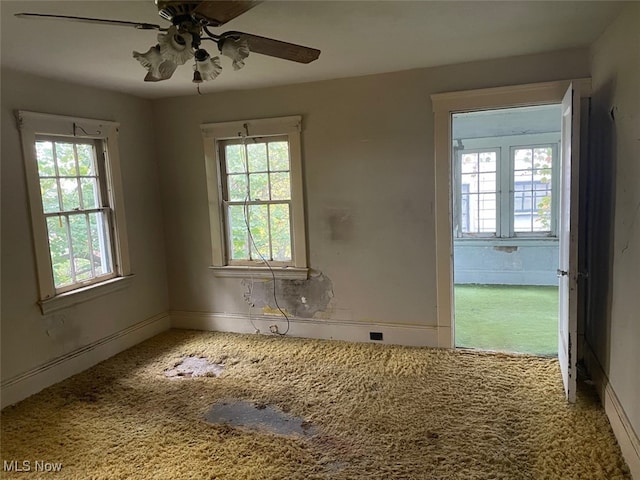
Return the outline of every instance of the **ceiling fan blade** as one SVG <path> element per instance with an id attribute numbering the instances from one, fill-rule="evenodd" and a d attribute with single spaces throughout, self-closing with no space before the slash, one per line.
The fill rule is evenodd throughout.
<path id="1" fill-rule="evenodd" d="M 230 31 L 219 36 L 222 41 L 226 38 L 243 39 L 247 41 L 250 52 L 271 56 L 283 59 L 307 64 L 317 59 L 322 51 L 317 49 L 290 43 L 242 32 Z"/>
<path id="2" fill-rule="evenodd" d="M 96 24 L 122 26 L 131 27 L 142 30 L 166 30 L 158 25 L 149 23 L 125 21 L 117 20 L 101 19 L 86 17 L 60 15 L 32 13 L 16 13 L 15 16 L 20 18 L 41 19 L 45 19 L 62 20 L 79 22 Z"/>
<path id="3" fill-rule="evenodd" d="M 214 27 L 220 26 L 248 11 L 262 2 L 262 0 L 206 0 L 200 2 L 193 12 L 208 20 L 210 25 Z"/>

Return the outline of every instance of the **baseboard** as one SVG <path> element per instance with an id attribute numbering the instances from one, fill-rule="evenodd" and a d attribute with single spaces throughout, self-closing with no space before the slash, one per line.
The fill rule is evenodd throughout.
<path id="1" fill-rule="evenodd" d="M 52 360 L 28 371 L 3 381 L 0 385 L 1 408 L 14 404 L 38 392 L 47 387 L 83 371 L 100 362 L 170 328 L 170 318 L 168 313 L 164 312 L 144 320 L 133 325 Z"/>
<path id="2" fill-rule="evenodd" d="M 392 344 L 410 346 L 417 346 L 438 347 L 438 330 L 436 326 L 429 326 L 383 323 L 372 323 L 318 319 L 312 319 L 292 317 L 290 323 L 288 335 L 295 337 L 340 340 L 359 342 Z M 283 332 L 287 325 L 286 320 L 277 315 L 258 315 L 236 314 L 180 311 L 171 311 L 171 326 L 174 328 L 241 333 L 257 333 L 270 334 L 270 325 L 277 325 L 280 332 Z M 384 337 L 382 341 L 370 340 L 370 332 L 379 332 Z"/>
<path id="3" fill-rule="evenodd" d="M 585 363 L 588 370 L 595 385 L 615 436 L 621 449 L 623 456 L 629 467 L 633 478 L 640 479 L 640 440 L 629 420 L 622 405 L 609 381 L 608 377 L 594 353 L 588 344 L 585 341 Z"/>

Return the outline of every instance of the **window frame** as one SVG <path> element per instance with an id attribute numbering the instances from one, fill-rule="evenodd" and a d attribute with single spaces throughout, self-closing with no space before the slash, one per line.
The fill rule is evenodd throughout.
<path id="1" fill-rule="evenodd" d="M 509 151 L 509 212 L 510 228 L 509 232 L 510 238 L 545 238 L 558 239 L 559 196 L 560 190 L 560 141 L 555 142 L 518 143 L 510 146 Z M 551 168 L 551 208 L 550 229 L 543 231 L 536 231 L 516 232 L 515 227 L 515 181 L 514 177 L 515 167 L 515 151 L 521 149 L 525 149 L 548 148 L 552 148 L 552 156 L 553 160 Z"/>
<path id="2" fill-rule="evenodd" d="M 476 241 L 500 239 L 546 239 L 557 240 L 558 203 L 559 187 L 559 144 L 560 132 L 524 135 L 516 135 L 509 137 L 491 137 L 475 139 L 464 139 L 465 148 L 460 148 L 452 144 L 452 150 L 457 158 L 451 168 L 453 176 L 452 183 L 453 194 L 452 205 L 454 216 L 452 220 L 452 233 L 454 241 Z M 514 219 L 514 153 L 516 149 L 548 147 L 552 148 L 554 161 L 552 165 L 552 186 L 551 227 L 549 231 L 531 232 L 515 232 Z M 492 151 L 498 152 L 496 208 L 496 233 L 481 233 L 463 234 L 460 229 L 461 224 L 460 193 L 461 172 L 459 170 L 461 155 L 467 153 L 488 152 Z"/>
<path id="3" fill-rule="evenodd" d="M 289 231 L 290 247 L 293 247 L 293 241 L 291 216 L 293 199 L 291 193 L 291 166 L 289 158 L 289 169 L 285 171 L 289 177 L 289 199 L 278 199 L 258 200 L 245 199 L 244 201 L 230 200 L 228 188 L 228 179 L 230 175 L 240 175 L 236 173 L 229 173 L 226 168 L 226 158 L 225 147 L 229 145 L 236 145 L 245 146 L 245 141 L 240 139 L 220 139 L 216 140 L 220 160 L 221 192 L 223 206 L 222 211 L 225 233 L 225 240 L 228 246 L 231 242 L 231 223 L 227 206 L 246 206 L 250 207 L 264 205 L 268 207 L 272 205 L 287 205 L 289 212 Z M 256 266 L 256 262 L 262 263 L 258 260 L 249 258 L 245 259 L 233 259 L 229 248 L 225 248 L 225 262 L 231 266 Z M 289 138 L 285 135 L 250 137 L 251 139 L 263 141 L 267 144 L 276 141 L 287 143 L 287 150 L 289 154 Z M 293 257 L 289 260 L 280 260 L 268 259 L 270 266 L 285 267 L 293 266 Z M 284 170 L 271 170 L 270 165 L 267 171 L 256 173 L 265 173 L 269 175 L 268 185 L 271 191 L 271 173 L 282 173 Z M 250 177 L 252 172 L 248 170 L 240 174 L 247 177 L 247 185 L 250 189 Z M 271 258 L 272 252 L 259 251 L 259 255 Z M 250 256 L 253 249 L 250 240 L 247 244 Z M 272 245 L 272 237 L 270 233 L 269 240 Z M 250 222 L 250 218 L 244 220 Z"/>
<path id="4" fill-rule="evenodd" d="M 468 148 L 455 148 L 456 156 L 456 161 L 454 167 L 454 189 L 455 194 L 454 205 L 454 212 L 456 212 L 456 217 L 453 222 L 454 239 L 492 239 L 500 237 L 501 226 L 500 221 L 502 213 L 502 202 L 500 202 L 501 188 L 501 180 L 503 173 L 503 167 L 501 159 L 501 147 L 499 146 L 484 146 Z M 494 194 L 496 198 L 496 221 L 495 232 L 462 232 L 462 193 L 462 175 L 462 154 L 481 154 L 483 153 L 494 153 L 496 157 L 496 190 Z M 467 203 L 468 213 L 471 211 Z M 478 195 L 482 193 L 478 191 Z"/>
<path id="5" fill-rule="evenodd" d="M 261 278 L 306 279 L 308 275 L 302 168 L 301 140 L 302 122 L 301 116 L 289 116 L 273 118 L 202 124 L 201 131 L 203 140 L 208 193 L 212 259 L 211 268 L 216 276 L 225 277 L 250 277 Z M 242 139 L 244 137 L 287 137 L 289 145 L 291 202 L 290 218 L 291 228 L 291 246 L 292 258 L 290 262 L 270 262 L 267 266 L 261 260 L 245 261 L 229 261 L 227 226 L 223 192 L 225 178 L 219 146 L 222 141 Z"/>
<path id="6" fill-rule="evenodd" d="M 15 111 L 21 139 L 31 219 L 33 243 L 36 262 L 39 293 L 38 303 L 43 315 L 126 287 L 131 274 L 118 145 L 117 141 L 119 124 L 115 122 L 47 114 L 27 111 Z M 86 281 L 77 282 L 69 286 L 55 287 L 46 219 L 42 202 L 36 150 L 36 141 L 49 138 L 90 141 L 96 145 L 96 161 L 103 164 L 104 183 L 107 192 L 101 192 L 102 197 L 108 200 L 108 219 L 113 273 Z"/>

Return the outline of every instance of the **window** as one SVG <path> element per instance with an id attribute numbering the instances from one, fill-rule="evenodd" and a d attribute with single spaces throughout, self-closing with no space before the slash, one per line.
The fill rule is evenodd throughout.
<path id="1" fill-rule="evenodd" d="M 540 147 L 514 148 L 512 161 L 514 166 L 513 172 L 514 190 L 514 232 L 551 232 L 552 210 L 552 203 L 553 195 L 552 190 L 553 168 L 553 146 L 543 146 Z"/>
<path id="2" fill-rule="evenodd" d="M 47 138 L 36 136 L 36 154 L 43 211 L 47 226 L 48 240 L 54 283 L 57 292 L 67 291 L 79 285 L 94 283 L 114 276 L 110 235 L 110 210 L 106 192 L 104 168 L 99 168 L 96 145 L 93 141 L 69 139 L 62 137 L 53 137 Z"/>
<path id="3" fill-rule="evenodd" d="M 480 151 L 471 153 L 461 153 L 460 176 L 461 214 L 461 226 L 460 230 L 462 234 L 492 233 L 496 231 L 496 208 L 498 163 L 497 165 L 498 151 Z"/>
<path id="4" fill-rule="evenodd" d="M 455 171 L 457 196 L 455 202 L 457 223 L 453 226 L 457 238 L 470 237 L 474 238 L 555 235 L 554 191 L 556 166 L 554 161 L 557 144 L 548 144 L 510 148 L 507 142 L 493 148 L 478 150 L 457 148 Z M 464 141 L 465 145 L 473 145 L 473 141 Z M 509 157 L 501 156 L 504 151 L 509 152 Z"/>
<path id="5" fill-rule="evenodd" d="M 282 118 L 202 125 L 208 181 L 214 273 L 220 276 L 267 276 L 276 275 L 281 278 L 306 278 L 307 273 L 300 144 L 300 116 Z"/>
<path id="6" fill-rule="evenodd" d="M 273 263 L 282 262 L 286 264 L 292 260 L 291 239 L 291 201 L 289 145 L 286 137 L 258 138 L 230 141 L 219 141 L 223 178 L 223 202 L 230 264 L 266 260 Z"/>
<path id="7" fill-rule="evenodd" d="M 117 149 L 117 123 L 64 117 L 27 112 L 18 112 L 29 192 L 40 290 L 40 303 L 44 314 L 115 289 L 114 281 L 128 274 L 128 262 Z M 110 287 L 88 293 L 91 287 L 105 287 Z"/>

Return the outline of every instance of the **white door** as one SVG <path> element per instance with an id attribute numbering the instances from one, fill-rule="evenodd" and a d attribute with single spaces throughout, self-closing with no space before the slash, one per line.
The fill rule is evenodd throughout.
<path id="1" fill-rule="evenodd" d="M 580 91 L 571 83 L 562 101 L 562 146 L 559 232 L 560 236 L 558 277 L 559 281 L 558 356 L 567 400 L 572 403 L 576 401 L 577 349 L 577 313 L 578 301 L 577 297 L 578 265 L 578 197 L 580 126 Z"/>

